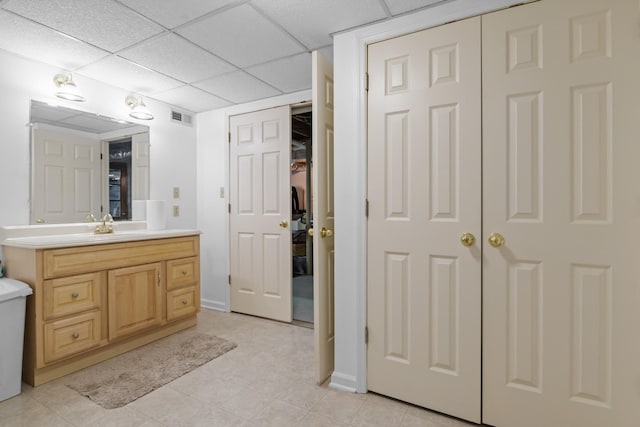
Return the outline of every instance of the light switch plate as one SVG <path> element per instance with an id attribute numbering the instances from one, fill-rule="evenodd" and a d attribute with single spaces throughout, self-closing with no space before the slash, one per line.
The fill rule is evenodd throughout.
<path id="1" fill-rule="evenodd" d="M 220 187 L 219 190 L 219 197 L 222 199 L 224 199 L 225 195 L 225 189 L 224 187 Z"/>
<path id="2" fill-rule="evenodd" d="M 173 197 L 174 199 L 178 199 L 180 196 L 180 188 L 178 187 L 173 187 Z"/>
<path id="3" fill-rule="evenodd" d="M 173 205 L 173 215 L 174 217 L 178 217 L 180 214 L 180 207 L 177 205 Z"/>

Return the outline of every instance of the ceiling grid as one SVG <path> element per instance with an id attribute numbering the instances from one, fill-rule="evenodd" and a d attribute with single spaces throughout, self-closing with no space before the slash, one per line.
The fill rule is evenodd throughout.
<path id="1" fill-rule="evenodd" d="M 194 113 L 307 89 L 311 88 L 311 51 L 318 49 L 331 59 L 333 34 L 429 7 L 447 0 L 167 0 L 160 3 L 155 0 L 49 0 L 45 8 L 40 0 L 0 0 L 0 49 L 26 57 L 148 97 Z"/>

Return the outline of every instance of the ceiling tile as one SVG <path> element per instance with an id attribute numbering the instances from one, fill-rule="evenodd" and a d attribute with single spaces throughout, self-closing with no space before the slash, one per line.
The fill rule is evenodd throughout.
<path id="1" fill-rule="evenodd" d="M 236 70 L 236 68 L 227 63 L 201 48 L 174 34 L 168 34 L 140 44 L 119 54 L 119 56 L 132 60 L 136 63 L 171 76 L 188 83 L 204 79 Z"/>
<path id="2" fill-rule="evenodd" d="M 39 0 L 9 0 L 2 7 L 28 18 L 107 50 L 114 52 L 150 37 L 163 31 L 161 27 L 141 17 L 121 4 L 112 1 L 98 0 L 50 0 L 46 2 Z"/>
<path id="3" fill-rule="evenodd" d="M 281 94 L 280 92 L 257 79 L 249 75 L 243 71 L 238 71 L 209 79 L 193 85 L 236 103 L 242 103 Z"/>
<path id="4" fill-rule="evenodd" d="M 115 56 L 111 56 L 80 69 L 77 73 L 136 93 L 147 95 L 168 90 L 182 85 L 183 83 L 151 71 L 122 58 Z"/>
<path id="5" fill-rule="evenodd" d="M 120 2 L 125 4 L 153 20 L 168 28 L 174 28 L 207 13 L 225 6 L 231 3 L 237 2 L 237 0 L 210 0 L 206 1 L 198 0 L 163 1 L 160 8 L 157 0 L 120 0 Z"/>
<path id="6" fill-rule="evenodd" d="M 35 58 L 42 62 L 57 66 L 66 70 L 71 70 L 95 61 L 109 54 L 104 51 L 96 48 L 64 35 L 6 11 L 0 10 L 0 48 L 26 57 Z"/>
<path id="7" fill-rule="evenodd" d="M 325 0 L 321 1 L 315 0 L 252 0 L 253 4 L 279 23 L 296 38 L 311 49 L 331 44 L 332 40 L 328 34 L 365 24 L 374 21 L 386 18 L 386 14 L 378 0 Z"/>
<path id="8" fill-rule="evenodd" d="M 224 59 L 240 67 L 250 66 L 304 51 L 302 47 L 281 29 L 268 20 L 247 4 L 236 7 L 181 28 L 177 32 Z"/>
<path id="9" fill-rule="evenodd" d="M 248 68 L 247 67 L 246 71 L 286 93 L 288 93 L 311 88 L 312 71 L 311 56 L 310 52 L 294 56 Z"/>
<path id="10" fill-rule="evenodd" d="M 384 0 L 393 15 L 395 15 L 417 9 L 442 1 L 443 0 Z"/>
<path id="11" fill-rule="evenodd" d="M 191 86 L 186 85 L 171 90 L 153 95 L 153 98 L 176 106 L 179 106 L 193 112 L 202 112 L 224 107 L 231 104 L 227 101 Z"/>

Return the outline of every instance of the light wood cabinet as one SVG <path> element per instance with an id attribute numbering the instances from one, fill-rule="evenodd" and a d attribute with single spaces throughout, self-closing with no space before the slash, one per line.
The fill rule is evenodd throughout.
<path id="1" fill-rule="evenodd" d="M 33 289 L 33 295 L 27 299 L 23 376 L 23 380 L 33 385 L 38 385 L 125 352 L 196 324 L 196 315 L 200 307 L 199 234 L 185 236 L 71 247 L 39 249 L 5 246 L 4 251 L 7 264 L 11 266 L 11 277 L 28 283 Z"/>

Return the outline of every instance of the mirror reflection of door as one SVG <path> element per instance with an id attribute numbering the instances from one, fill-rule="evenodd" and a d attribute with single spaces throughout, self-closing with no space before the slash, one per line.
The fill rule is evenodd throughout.
<path id="1" fill-rule="evenodd" d="M 115 220 L 127 220 L 131 218 L 130 208 L 131 202 L 131 138 L 109 142 L 109 171 L 108 175 L 109 191 L 109 212 Z"/>

